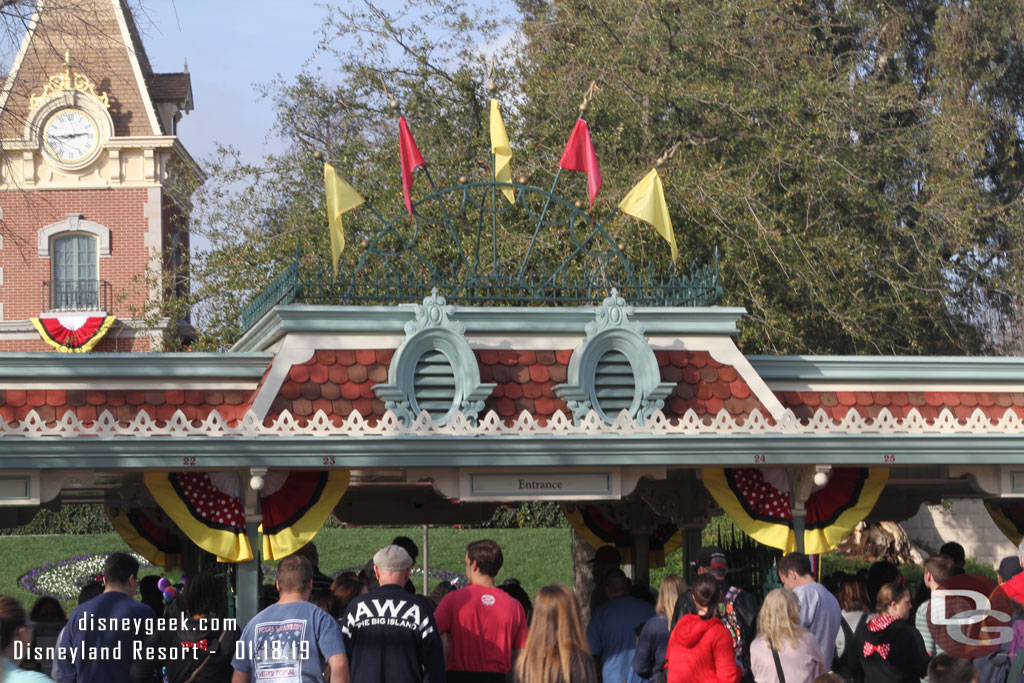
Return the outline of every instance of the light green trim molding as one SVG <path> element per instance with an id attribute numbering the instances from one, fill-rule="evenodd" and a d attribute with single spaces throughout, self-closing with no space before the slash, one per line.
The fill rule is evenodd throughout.
<path id="1" fill-rule="evenodd" d="M 1024 358 L 1010 357 L 963 357 L 937 356 L 925 357 L 871 356 L 747 356 L 748 360 L 764 380 L 825 381 L 858 381 L 880 383 L 902 381 L 1010 382 L 1024 382 Z"/>
<path id="2" fill-rule="evenodd" d="M 113 353 L 79 354 L 47 353 L 0 353 L 0 381 L 17 380 L 166 379 L 260 379 L 274 357 L 269 353 Z"/>
<path id="3" fill-rule="evenodd" d="M 402 334 L 411 312 L 412 305 L 386 306 L 328 306 L 289 305 L 276 307 L 245 333 L 231 350 L 237 352 L 261 351 L 272 348 L 283 336 L 290 333 L 349 334 Z M 464 323 L 466 335 L 524 335 L 539 334 L 584 336 L 586 325 L 593 321 L 597 307 L 455 307 L 452 315 Z M 712 307 L 704 308 L 669 307 L 636 307 L 632 317 L 651 335 L 733 335 L 738 333 L 737 323 L 747 311 L 741 308 Z"/>
<path id="4" fill-rule="evenodd" d="M 39 469 L 90 469 L 105 468 L 182 470 L 184 466 L 201 470 L 238 467 L 339 468 L 400 468 L 601 466 L 787 466 L 801 464 L 867 466 L 882 466 L 1024 464 L 1024 435 L 959 435 L 937 434 L 905 435 L 758 435 L 738 434 L 674 437 L 636 435 L 611 437 L 526 435 L 480 439 L 475 437 L 395 438 L 248 437 L 218 438 L 103 438 L 81 439 L 38 438 L 5 440 L 0 457 L 0 470 L 22 469 L 28 459 Z"/>

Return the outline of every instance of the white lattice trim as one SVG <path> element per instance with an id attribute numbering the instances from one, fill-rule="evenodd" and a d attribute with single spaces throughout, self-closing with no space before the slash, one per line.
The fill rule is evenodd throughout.
<path id="1" fill-rule="evenodd" d="M 475 423 L 457 411 L 444 426 L 438 426 L 425 411 L 407 426 L 390 411 L 372 425 L 358 413 L 353 413 L 345 420 L 329 417 L 321 411 L 308 420 L 298 419 L 286 411 L 268 426 L 251 411 L 233 427 L 215 411 L 202 421 L 191 421 L 179 410 L 166 422 L 156 422 L 143 410 L 128 424 L 119 423 L 109 411 L 103 411 L 95 422 L 83 423 L 70 411 L 54 424 L 47 426 L 33 410 L 20 422 L 7 422 L 0 416 L 0 437 L 137 437 L 234 437 L 349 436 L 354 437 L 431 436 L 435 435 L 480 437 L 522 435 L 573 436 L 584 435 L 675 435 L 780 434 L 784 435 L 867 434 L 1024 434 L 1024 421 L 1010 408 L 998 419 L 990 419 L 978 408 L 967 420 L 959 420 L 953 412 L 944 409 L 935 420 L 926 420 L 914 409 L 904 418 L 897 418 L 884 408 L 875 419 L 865 418 L 852 411 L 838 422 L 821 409 L 809 420 L 801 420 L 789 409 L 774 423 L 756 410 L 746 419 L 733 417 L 723 410 L 710 420 L 690 410 L 680 418 L 671 420 L 658 410 L 642 425 L 623 410 L 610 425 L 592 411 L 583 420 L 575 422 L 563 412 L 557 412 L 543 424 L 525 410 L 509 424 L 492 410 Z"/>

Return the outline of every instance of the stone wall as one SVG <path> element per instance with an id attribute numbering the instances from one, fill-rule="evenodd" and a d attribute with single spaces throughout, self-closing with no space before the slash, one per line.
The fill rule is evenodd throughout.
<path id="1" fill-rule="evenodd" d="M 959 542 L 965 549 L 967 556 L 995 567 L 1003 557 L 1017 555 L 1017 549 L 994 524 L 980 499 L 954 499 L 949 507 L 942 505 L 923 505 L 915 515 L 901 523 L 909 538 L 917 544 L 923 544 L 937 551 L 942 544 L 948 542 Z"/>

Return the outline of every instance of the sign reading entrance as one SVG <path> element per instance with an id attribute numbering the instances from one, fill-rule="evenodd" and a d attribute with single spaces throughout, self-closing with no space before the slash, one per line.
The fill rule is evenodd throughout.
<path id="1" fill-rule="evenodd" d="M 592 499 L 618 499 L 621 494 L 620 474 L 617 467 L 608 470 L 566 471 L 509 471 L 463 472 L 461 487 L 462 500 L 532 500 L 565 499 L 579 500 Z"/>

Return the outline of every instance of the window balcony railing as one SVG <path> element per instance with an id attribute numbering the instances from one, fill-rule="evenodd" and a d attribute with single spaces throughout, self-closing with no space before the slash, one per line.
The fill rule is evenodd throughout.
<path id="1" fill-rule="evenodd" d="M 93 279 L 81 279 L 76 280 L 42 281 L 42 300 L 44 310 L 57 311 L 108 311 L 111 297 L 111 286 L 109 282 Z"/>

